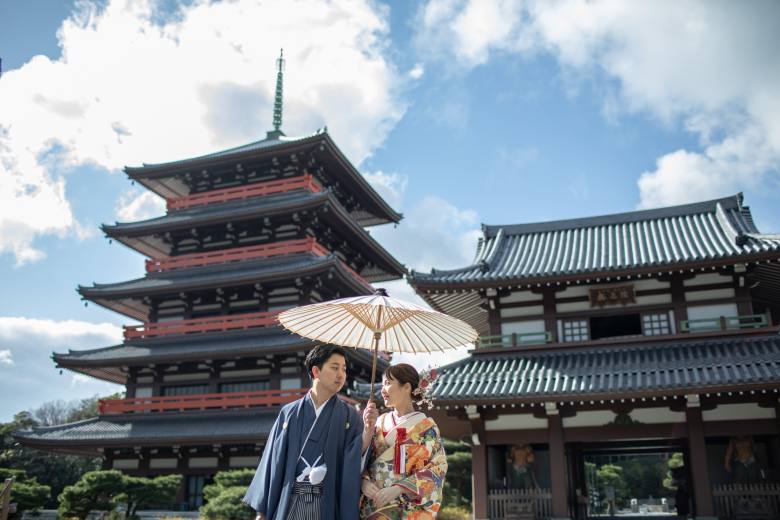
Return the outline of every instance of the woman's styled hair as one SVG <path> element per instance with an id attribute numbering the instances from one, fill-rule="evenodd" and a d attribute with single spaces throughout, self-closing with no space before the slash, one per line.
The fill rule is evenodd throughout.
<path id="1" fill-rule="evenodd" d="M 384 377 L 390 379 L 397 381 L 402 386 L 408 382 L 411 386 L 411 394 L 414 398 L 414 391 L 418 388 L 420 381 L 419 375 L 416 369 L 411 365 L 404 363 L 401 363 L 387 367 L 384 372 Z"/>

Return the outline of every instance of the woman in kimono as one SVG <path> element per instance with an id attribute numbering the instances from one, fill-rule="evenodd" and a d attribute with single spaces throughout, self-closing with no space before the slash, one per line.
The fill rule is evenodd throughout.
<path id="1" fill-rule="evenodd" d="M 363 477 L 360 515 L 363 520 L 426 520 L 436 518 L 441 505 L 444 480 L 447 469 L 447 463 L 438 428 L 432 419 L 414 407 L 424 404 L 431 408 L 429 394 L 435 371 L 419 373 L 409 364 L 398 364 L 388 367 L 384 372 L 381 391 L 385 406 L 392 410 L 379 416 L 376 422 L 368 468 Z"/>

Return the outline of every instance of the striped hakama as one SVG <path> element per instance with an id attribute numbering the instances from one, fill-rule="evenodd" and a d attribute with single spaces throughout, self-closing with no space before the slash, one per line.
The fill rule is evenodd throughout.
<path id="1" fill-rule="evenodd" d="M 289 511 L 287 516 L 287 520 L 321 520 L 323 484 L 312 485 L 310 482 L 294 482 L 292 493 L 290 499 Z"/>

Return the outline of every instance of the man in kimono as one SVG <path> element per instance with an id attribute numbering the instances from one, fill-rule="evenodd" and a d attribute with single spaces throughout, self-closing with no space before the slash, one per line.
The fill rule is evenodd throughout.
<path id="1" fill-rule="evenodd" d="M 340 346 L 322 345 L 311 350 L 305 359 L 305 368 L 312 380 L 312 386 L 307 395 L 283 407 L 269 434 L 262 458 L 243 501 L 257 512 L 256 520 L 358 520 L 361 474 L 377 415 L 376 406 L 372 403 L 363 411 L 363 420 L 355 409 L 337 397 L 346 381 L 346 353 Z"/>

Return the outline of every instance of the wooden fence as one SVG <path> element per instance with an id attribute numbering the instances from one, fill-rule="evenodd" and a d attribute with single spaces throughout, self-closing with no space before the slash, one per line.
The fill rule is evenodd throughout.
<path id="1" fill-rule="evenodd" d="M 531 518 L 530 513 L 537 520 L 543 520 L 552 517 L 552 499 L 550 489 L 538 488 L 533 490 L 491 490 L 488 494 L 488 514 L 490 519 L 519 518 Z"/>
<path id="2" fill-rule="evenodd" d="M 780 483 L 760 483 L 758 484 L 727 484 L 714 487 L 713 492 L 716 514 L 719 518 L 739 520 L 743 519 L 775 519 L 780 518 Z"/>
<path id="3" fill-rule="evenodd" d="M 0 489 L 0 520 L 7 520 L 9 513 L 15 512 L 15 507 L 10 503 L 11 491 L 14 479 L 10 478 L 6 479 L 3 485 Z"/>

